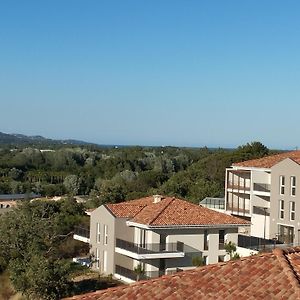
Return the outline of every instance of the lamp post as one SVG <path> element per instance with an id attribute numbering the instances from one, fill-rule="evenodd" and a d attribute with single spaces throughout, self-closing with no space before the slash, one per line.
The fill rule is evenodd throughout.
<path id="1" fill-rule="evenodd" d="M 265 240 L 266 236 L 266 212 L 267 208 L 265 206 L 264 209 L 264 249 L 265 251 L 266 244 Z"/>

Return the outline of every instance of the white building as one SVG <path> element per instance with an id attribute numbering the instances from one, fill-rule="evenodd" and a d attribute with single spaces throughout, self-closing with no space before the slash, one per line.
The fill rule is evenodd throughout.
<path id="1" fill-rule="evenodd" d="M 292 244 L 299 244 L 300 240 L 300 204 L 298 200 L 300 185 L 300 151 L 293 151 L 279 154 L 233 164 L 230 168 L 226 169 L 225 200 L 226 212 L 236 216 L 240 216 L 247 220 L 251 221 L 251 236 L 270 239 L 276 239 L 283 243 Z"/>
<path id="2" fill-rule="evenodd" d="M 150 197 L 114 204 L 102 205 L 91 213 L 90 232 L 89 241 L 94 259 L 93 268 L 104 274 L 112 274 L 116 277 L 128 282 L 134 281 L 138 278 L 134 268 L 139 267 L 144 271 L 139 275 L 143 278 L 150 278 L 172 273 L 194 267 L 194 256 L 208 264 L 226 260 L 225 242 L 237 243 L 238 226 L 250 226 L 248 221 L 208 209 L 180 199 L 156 195 Z"/>

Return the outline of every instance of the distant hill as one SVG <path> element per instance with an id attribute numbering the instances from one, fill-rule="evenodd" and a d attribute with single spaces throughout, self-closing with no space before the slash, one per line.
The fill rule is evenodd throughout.
<path id="1" fill-rule="evenodd" d="M 29 136 L 21 134 L 9 134 L 1 132 L 0 133 L 0 145 L 24 145 L 28 144 L 41 145 L 47 145 L 45 144 L 52 145 L 94 145 L 96 144 L 86 142 L 84 141 L 69 139 L 65 140 L 58 140 L 46 138 L 42 136 L 37 135 L 33 136 Z"/>

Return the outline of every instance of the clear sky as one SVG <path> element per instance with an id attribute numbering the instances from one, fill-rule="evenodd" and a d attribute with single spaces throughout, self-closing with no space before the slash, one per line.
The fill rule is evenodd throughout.
<path id="1" fill-rule="evenodd" d="M 270 148 L 293 148 L 300 145 L 300 125 L 300 1 L 250 0 L 241 1 L 163 0 L 105 0 L 51 0 L 18 0 L 0 1 L 0 131 L 8 133 L 21 133 L 31 135 L 41 135 L 51 138 L 74 138 L 104 144 L 122 144 L 232 147 L 256 140 L 260 141 Z"/>

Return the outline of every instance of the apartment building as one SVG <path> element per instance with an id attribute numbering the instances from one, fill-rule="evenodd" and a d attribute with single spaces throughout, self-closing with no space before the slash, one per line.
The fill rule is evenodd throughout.
<path id="1" fill-rule="evenodd" d="M 90 232 L 89 241 L 94 259 L 93 268 L 104 274 L 112 274 L 116 277 L 128 282 L 136 281 L 137 277 L 137 268 L 141 269 L 140 276 L 144 279 L 153 278 L 194 267 L 193 258 L 201 259 L 206 265 L 226 260 L 226 252 L 223 245 L 230 241 L 237 244 L 238 226 L 250 226 L 248 221 L 202 207 L 180 199 L 156 195 L 117 204 L 107 204 L 99 207 L 91 213 Z"/>
<path id="2" fill-rule="evenodd" d="M 283 243 L 299 245 L 300 241 L 300 204 L 298 199 L 300 195 L 300 151 L 293 151 L 265 157 L 260 159 L 251 160 L 233 164 L 231 167 L 226 169 L 225 200 L 226 212 L 232 215 L 242 217 L 247 220 L 251 221 L 251 235 L 258 237 L 270 239 L 276 239 Z"/>

